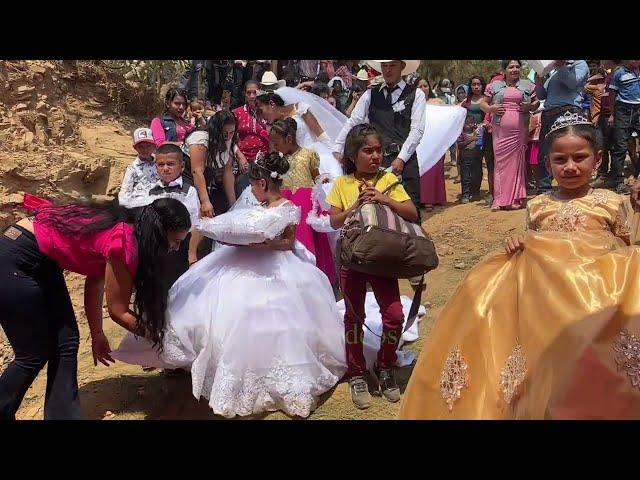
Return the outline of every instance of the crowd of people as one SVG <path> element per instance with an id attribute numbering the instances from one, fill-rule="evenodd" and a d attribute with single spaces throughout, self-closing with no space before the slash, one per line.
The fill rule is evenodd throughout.
<path id="1" fill-rule="evenodd" d="M 216 414 L 232 417 L 279 410 L 305 418 L 316 408 L 318 397 L 346 379 L 355 408 L 369 408 L 372 388 L 390 402 L 402 401 L 399 418 L 637 418 L 640 411 L 640 324 L 634 275 L 639 265 L 631 209 L 640 210 L 640 183 L 633 183 L 630 199 L 624 170 L 626 154 L 640 127 L 640 61 L 554 60 L 552 70 L 524 77 L 522 60 L 506 60 L 488 83 L 478 74 L 455 88 L 449 79 L 441 79 L 434 90 L 415 60 L 334 61 L 288 61 L 279 80 L 267 61 L 193 61 L 180 85 L 166 91 L 163 112 L 132 134 L 136 159 L 127 168 L 117 200 L 112 202 L 59 204 L 25 194 L 24 206 L 34 214 L 7 228 L 0 238 L 2 286 L 0 290 L 1 323 L 16 357 L 0 378 L 0 418 L 14 418 L 27 389 L 44 365 L 48 365 L 45 419 L 82 419 L 77 382 L 78 327 L 62 272 L 66 269 L 86 276 L 84 305 L 91 335 L 94 363 L 108 365 L 117 360 L 174 373 L 190 371 L 194 397 L 205 397 Z M 461 204 L 480 200 L 485 160 L 491 210 L 527 209 L 527 234 L 506 240 L 506 252 L 484 260 L 468 274 L 441 313 L 421 353 L 404 396 L 400 394 L 394 370 L 413 361 L 402 345 L 417 338 L 417 325 L 409 321 L 412 300 L 399 294 L 399 280 L 341 266 L 339 237 L 361 207 L 371 202 L 386 206 L 398 220 L 419 224 L 435 205 L 446 205 L 445 151 L 458 171 Z M 129 332 L 114 352 L 101 326 L 104 298 L 111 318 Z M 424 274 L 409 279 L 418 301 L 424 284 Z M 463 112 L 463 123 L 442 114 L 450 109 Z M 199 98 L 202 69 L 207 81 L 205 98 Z M 638 159 L 631 154 L 634 177 L 640 173 Z M 425 159 L 425 144 L 437 145 Z M 538 197 L 526 201 L 534 187 Z"/>

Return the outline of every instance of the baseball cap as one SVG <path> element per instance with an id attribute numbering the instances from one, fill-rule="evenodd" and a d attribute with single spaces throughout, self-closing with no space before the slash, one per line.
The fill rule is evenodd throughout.
<path id="1" fill-rule="evenodd" d="M 133 136 L 134 145 L 145 142 L 155 144 L 152 131 L 148 128 L 139 128 L 134 131 Z"/>

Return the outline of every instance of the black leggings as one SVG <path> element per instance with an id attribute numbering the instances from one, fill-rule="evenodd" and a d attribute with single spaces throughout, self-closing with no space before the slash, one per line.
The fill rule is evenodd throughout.
<path id="1" fill-rule="evenodd" d="M 83 419 L 78 395 L 77 372 L 77 357 L 79 345 L 79 332 L 73 308 L 61 268 L 57 264 L 40 252 L 33 234 L 15 224 L 0 234 L 0 323 L 14 351 L 15 359 L 0 377 L 0 419 L 15 419 L 15 415 L 26 392 L 44 365 L 48 363 L 44 413 L 44 419 Z"/>

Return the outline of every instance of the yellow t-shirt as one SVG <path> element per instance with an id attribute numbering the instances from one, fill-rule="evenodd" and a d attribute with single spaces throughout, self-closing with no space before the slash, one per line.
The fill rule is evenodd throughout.
<path id="1" fill-rule="evenodd" d="M 326 202 L 331 205 L 344 211 L 351 207 L 357 200 L 360 193 L 360 186 L 363 182 L 355 178 L 353 174 L 338 177 L 333 188 L 326 198 Z M 387 194 L 391 199 L 400 202 L 411 200 L 401 183 L 390 190 Z M 397 181 L 397 177 L 391 173 L 387 172 L 378 180 L 375 187 L 378 191 L 382 192 L 390 185 Z M 373 181 L 367 182 L 370 186 Z"/>

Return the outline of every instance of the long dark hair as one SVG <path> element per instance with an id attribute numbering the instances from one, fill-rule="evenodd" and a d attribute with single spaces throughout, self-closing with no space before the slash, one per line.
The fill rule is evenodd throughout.
<path id="1" fill-rule="evenodd" d="M 134 302 L 134 312 L 136 316 L 139 329 L 148 331 L 155 345 L 162 344 L 166 320 L 165 315 L 169 285 L 159 280 L 161 276 L 162 264 L 159 260 L 168 253 L 169 246 L 167 233 L 174 231 L 188 231 L 191 227 L 191 222 L 188 210 L 179 200 L 172 198 L 160 198 L 144 208 L 140 213 L 134 225 L 136 239 L 138 247 L 138 266 L 134 279 L 136 291 Z"/>
<path id="2" fill-rule="evenodd" d="M 230 112 L 226 110 L 221 110 L 211 117 L 207 122 L 205 129 L 208 134 L 208 145 L 207 166 L 215 169 L 222 168 L 224 165 L 222 158 L 222 154 L 228 150 L 223 135 L 223 127 L 226 125 L 234 125 L 235 131 L 231 143 L 229 154 L 230 157 L 233 157 L 234 148 L 238 141 L 237 122 L 235 116 Z"/>
<path id="3" fill-rule="evenodd" d="M 472 96 L 473 95 L 471 86 L 474 79 L 475 80 L 479 80 L 481 84 L 481 94 L 484 94 L 486 87 L 486 82 L 482 76 L 478 75 L 474 75 L 469 79 L 468 86 L 467 100 L 470 101 Z"/>
<path id="4" fill-rule="evenodd" d="M 375 136 L 382 142 L 379 132 L 370 124 L 360 124 L 352 128 L 347 135 L 345 142 L 343 164 L 343 171 L 345 175 L 353 174 L 357 171 L 355 162 L 359 149 L 365 144 L 367 136 Z"/>
<path id="5" fill-rule="evenodd" d="M 187 104 L 189 103 L 188 96 L 186 90 L 178 88 L 172 88 L 167 91 L 165 98 L 163 115 L 167 115 L 169 112 L 167 105 L 171 103 L 177 96 L 182 96 Z"/>
<path id="6" fill-rule="evenodd" d="M 135 288 L 134 311 L 137 318 L 137 329 L 141 334 L 148 331 L 155 345 L 161 344 L 164 333 L 168 286 L 160 281 L 162 264 L 159 259 L 167 254 L 169 246 L 167 232 L 188 230 L 192 227 L 190 217 L 186 208 L 180 201 L 170 198 L 161 198 L 140 209 L 130 209 L 117 205 L 116 201 L 104 202 L 80 202 L 64 205 L 57 205 L 39 208 L 36 214 L 38 223 L 52 227 L 62 234 L 77 239 L 107 230 L 122 222 L 132 224 L 137 244 L 138 266 L 133 280 Z"/>
<path id="7" fill-rule="evenodd" d="M 428 98 L 436 98 L 436 96 L 431 84 L 428 78 L 426 76 L 424 77 L 419 77 L 416 82 L 416 87 L 419 89 L 418 84 L 422 79 L 426 82 L 429 87 L 429 93 L 427 97 Z"/>

